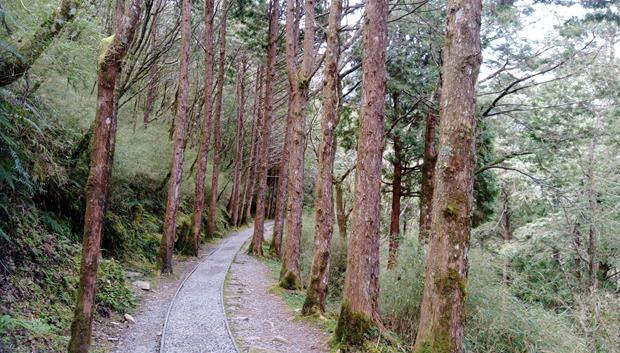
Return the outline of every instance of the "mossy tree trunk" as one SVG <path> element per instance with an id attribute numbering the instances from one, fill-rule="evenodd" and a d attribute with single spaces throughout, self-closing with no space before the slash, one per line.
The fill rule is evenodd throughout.
<path id="1" fill-rule="evenodd" d="M 223 94 L 223 89 L 225 77 L 225 67 L 227 22 L 228 8 L 229 10 L 228 0 L 222 0 L 220 9 L 222 14 L 220 25 L 220 30 L 219 35 L 220 45 L 219 49 L 218 70 L 217 85 L 213 121 L 213 157 L 211 187 L 211 196 L 208 210 L 207 229 L 207 235 L 211 237 L 215 235 L 216 227 L 218 192 L 218 187 L 221 159 L 221 117 Z"/>
<path id="2" fill-rule="evenodd" d="M 191 0 L 183 0 L 182 7 L 181 32 L 180 67 L 178 81 L 178 97 L 176 114 L 174 124 L 173 147 L 173 154 L 171 166 L 171 174 L 168 185 L 168 191 L 165 216 L 164 221 L 163 234 L 161 238 L 159 255 L 160 265 L 160 269 L 162 273 L 173 273 L 172 260 L 176 230 L 177 216 L 180 198 L 183 169 L 184 150 L 186 134 L 186 125 L 188 105 L 189 85 L 189 56 L 191 36 L 190 22 L 191 22 Z"/>
<path id="3" fill-rule="evenodd" d="M 257 170 L 258 188 L 256 198 L 256 208 L 252 243 L 249 250 L 251 254 L 263 256 L 262 244 L 264 240 L 265 201 L 267 185 L 268 161 L 269 148 L 271 140 L 271 124 L 273 116 L 273 87 L 276 59 L 279 9 L 279 5 L 277 0 L 271 0 L 269 6 L 269 26 L 268 35 L 267 58 L 265 69 L 264 86 L 264 111 L 257 158 L 258 169 Z"/>
<path id="4" fill-rule="evenodd" d="M 321 123 L 321 140 L 319 148 L 319 153 L 316 200 L 314 251 L 311 269 L 311 277 L 302 311 L 303 314 L 323 313 L 325 309 L 325 302 L 327 294 L 330 265 L 330 245 L 333 233 L 334 217 L 334 206 L 332 178 L 336 147 L 335 130 L 339 121 L 338 100 L 340 96 L 338 83 L 339 39 L 339 30 L 342 8 L 342 0 L 332 0 L 329 12 L 327 45 L 325 57 L 325 69 L 323 87 L 323 117 Z"/>
<path id="5" fill-rule="evenodd" d="M 368 337 L 372 336 L 375 327 L 380 326 L 379 295 L 379 257 L 381 185 L 381 171 L 384 131 L 386 63 L 387 25 L 388 4 L 386 0 L 370 0 L 366 1 L 363 30 L 362 93 L 362 97 L 358 140 L 356 170 L 356 190 L 353 207 L 352 220 L 352 228 L 347 257 L 347 265 L 341 311 L 335 334 L 336 340 L 344 346 L 360 346 Z"/>
<path id="6" fill-rule="evenodd" d="M 7 53 L 5 57 L 0 58 L 0 87 L 5 86 L 21 78 L 32 66 L 40 56 L 51 44 L 65 26 L 75 18 L 80 0 L 62 0 L 57 10 L 47 17 L 35 32 L 31 38 L 23 41 L 20 45 L 15 48 L 14 52 Z"/>
<path id="7" fill-rule="evenodd" d="M 295 51 L 290 49 L 297 40 L 294 27 L 295 23 L 295 13 L 294 0 L 287 0 L 287 27 L 286 32 L 287 50 L 286 61 L 290 90 L 293 94 L 290 112 L 291 116 L 292 132 L 289 149 L 290 156 L 289 165 L 287 205 L 286 214 L 287 232 L 280 277 L 280 286 L 289 289 L 298 289 L 302 287 L 301 274 L 299 264 L 300 249 L 302 226 L 303 198 L 304 192 L 303 187 L 305 140 L 305 117 L 308 100 L 310 83 L 313 74 L 315 51 L 314 47 L 315 35 L 315 0 L 304 0 L 304 22 L 303 56 L 300 70 L 297 68 Z M 302 6 L 299 2 L 296 6 Z"/>
<path id="8" fill-rule="evenodd" d="M 214 0 L 205 0 L 204 11 L 205 30 L 204 34 L 205 38 L 205 73 L 203 119 L 201 129 L 200 145 L 198 155 L 198 167 L 196 172 L 194 202 L 193 206 L 192 225 L 193 251 L 197 257 L 200 240 L 204 208 L 205 177 L 208 161 L 208 153 L 210 142 L 211 130 L 212 108 L 211 94 L 213 83 L 213 53 L 214 41 L 213 32 Z"/>
<path id="9" fill-rule="evenodd" d="M 476 111 L 475 107 L 476 95 L 475 88 L 482 59 L 480 39 L 481 0 L 448 0 L 446 38 L 443 52 L 442 89 L 440 102 L 439 151 L 437 159 L 432 211 L 431 234 L 427 259 L 425 282 L 414 352 L 462 353 L 465 315 L 464 306 L 467 288 L 468 264 L 467 258 L 471 230 L 475 157 Z"/>
<path id="10" fill-rule="evenodd" d="M 87 182 L 85 218 L 80 275 L 77 300 L 71 330 L 71 337 L 68 349 L 69 353 L 85 353 L 89 351 L 91 336 L 100 248 L 103 225 L 108 201 L 108 196 L 113 160 L 116 135 L 117 119 L 115 112 L 115 86 L 121 66 L 122 61 L 133 39 L 138 23 L 141 11 L 141 0 L 134 0 L 130 5 L 112 40 L 99 62 L 97 101 L 97 107 L 95 120 L 94 139 L 89 177 Z"/>

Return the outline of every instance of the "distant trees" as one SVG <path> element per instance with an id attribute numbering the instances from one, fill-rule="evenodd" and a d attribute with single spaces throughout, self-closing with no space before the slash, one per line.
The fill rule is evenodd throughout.
<path id="1" fill-rule="evenodd" d="M 475 107 L 477 78 L 482 60 L 480 38 L 481 0 L 448 0 L 446 38 L 443 53 L 441 107 L 439 134 L 440 151 L 437 158 L 432 210 L 431 237 L 428 250 L 424 291 L 420 312 L 420 322 L 413 352 L 463 353 L 464 323 L 464 305 L 467 288 L 468 264 L 468 254 L 472 219 L 474 172 L 475 162 L 476 111 Z"/>
<path id="2" fill-rule="evenodd" d="M 363 31 L 362 96 L 357 152 L 356 177 L 356 192 L 353 208 L 351 237 L 349 243 L 346 274 L 340 315 L 335 334 L 336 340 L 348 346 L 360 346 L 368 335 L 372 335 L 373 329 L 380 324 L 379 301 L 379 256 L 381 184 L 381 170 L 383 146 L 385 105 L 384 101 L 386 73 L 385 65 L 386 61 L 387 27 L 388 3 L 384 0 L 368 0 L 365 5 L 365 15 Z"/>
<path id="3" fill-rule="evenodd" d="M 108 39 L 110 43 L 102 42 L 103 51 L 98 62 L 97 104 L 90 171 L 87 184 L 86 199 L 86 209 L 84 219 L 84 229 L 78 295 L 71 330 L 71 337 L 68 349 L 69 353 L 85 353 L 89 351 L 93 321 L 97 271 L 99 262 L 101 237 L 108 198 L 115 146 L 117 122 L 115 85 L 120 71 L 123 58 L 126 54 L 132 42 L 139 23 L 142 0 L 132 0 L 124 12 L 123 19 L 116 28 L 114 36 Z"/>

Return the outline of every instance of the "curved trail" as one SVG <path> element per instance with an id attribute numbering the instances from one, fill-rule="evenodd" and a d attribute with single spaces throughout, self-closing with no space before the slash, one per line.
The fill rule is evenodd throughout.
<path id="1" fill-rule="evenodd" d="M 222 290 L 229 267 L 237 253 L 243 244 L 252 234 L 253 228 L 247 228 L 242 231 L 229 235 L 226 240 L 200 262 L 181 284 L 171 304 L 162 330 L 161 353 L 202 353 L 210 352 L 233 353 L 238 352 L 233 339 L 230 334 L 224 308 Z"/>

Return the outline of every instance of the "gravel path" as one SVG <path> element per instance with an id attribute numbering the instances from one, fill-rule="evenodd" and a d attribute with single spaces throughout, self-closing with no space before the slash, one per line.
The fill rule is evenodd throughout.
<path id="1" fill-rule="evenodd" d="M 161 353 L 191 353 L 197 352 L 237 353 L 235 345 L 229 334 L 227 323 L 222 301 L 222 290 L 228 269 L 236 254 L 242 245 L 252 235 L 252 227 L 231 235 L 210 255 L 205 258 L 190 275 L 180 289 L 171 307 L 163 334 Z"/>
<path id="2" fill-rule="evenodd" d="M 231 328 L 239 346 L 241 352 L 254 353 L 271 353 L 275 352 L 290 353 L 300 353 L 329 352 L 328 343 L 328 335 L 313 325 L 302 320 L 296 320 L 296 313 L 288 307 L 281 297 L 270 293 L 270 289 L 276 284 L 276 280 L 267 266 L 252 256 L 247 255 L 246 251 L 240 251 L 230 269 L 229 280 L 225 290 L 226 306 Z"/>
<path id="3" fill-rule="evenodd" d="M 174 275 L 159 277 L 151 280 L 151 290 L 146 292 L 136 288 L 136 293 L 140 298 L 139 306 L 131 315 L 135 318 L 135 323 L 131 323 L 119 318 L 119 320 L 95 325 L 95 332 L 96 346 L 102 351 L 120 353 L 158 353 L 164 320 L 170 304 L 182 279 L 206 256 L 223 244 L 228 239 L 222 239 L 217 243 L 202 247 L 199 258 L 175 258 L 174 265 Z"/>

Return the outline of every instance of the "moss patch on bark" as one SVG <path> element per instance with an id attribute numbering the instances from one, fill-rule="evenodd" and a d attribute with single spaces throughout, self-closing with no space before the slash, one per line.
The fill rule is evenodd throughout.
<path id="1" fill-rule="evenodd" d="M 364 347 L 365 342 L 372 339 L 378 335 L 378 329 L 370 317 L 363 313 L 352 311 L 349 306 L 348 303 L 344 302 L 341 311 L 335 332 L 334 343 L 340 346 L 341 351 L 346 352 L 357 352 Z"/>

